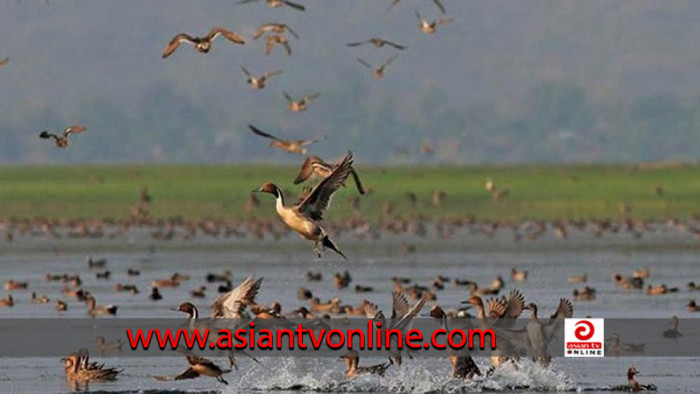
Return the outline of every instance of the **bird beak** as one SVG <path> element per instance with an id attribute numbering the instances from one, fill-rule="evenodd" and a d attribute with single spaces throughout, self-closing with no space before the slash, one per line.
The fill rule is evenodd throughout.
<path id="1" fill-rule="evenodd" d="M 259 188 L 255 188 L 257 189 L 252 189 L 251 192 L 256 193 L 261 192 L 263 191 Z"/>
<path id="2" fill-rule="evenodd" d="M 168 309 L 172 310 L 170 311 L 174 311 L 179 312 L 180 311 L 178 307 L 173 307 Z"/>

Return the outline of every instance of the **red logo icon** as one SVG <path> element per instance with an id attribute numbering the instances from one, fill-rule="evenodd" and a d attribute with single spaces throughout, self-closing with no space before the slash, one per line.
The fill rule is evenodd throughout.
<path id="1" fill-rule="evenodd" d="M 586 320 L 581 320 L 574 325 L 577 327 L 574 332 L 576 338 L 582 341 L 586 341 L 592 338 L 595 332 L 594 327 L 592 323 Z"/>

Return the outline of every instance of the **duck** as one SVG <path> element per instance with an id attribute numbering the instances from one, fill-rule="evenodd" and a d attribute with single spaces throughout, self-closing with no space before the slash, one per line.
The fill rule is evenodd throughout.
<path id="1" fill-rule="evenodd" d="M 677 292 L 679 290 L 676 288 L 669 288 L 664 284 L 663 284 L 659 286 L 652 286 L 650 283 L 647 287 L 646 293 L 649 295 L 662 295 L 673 292 Z"/>
<path id="2" fill-rule="evenodd" d="M 686 309 L 690 312 L 698 312 L 700 311 L 700 307 L 698 306 L 694 300 L 690 300 L 686 305 Z"/>
<path id="3" fill-rule="evenodd" d="M 71 289 L 67 286 L 64 286 L 61 290 L 62 294 L 76 299 L 80 301 L 85 301 L 89 295 L 90 294 L 86 291 L 80 288 L 76 289 Z"/>
<path id="4" fill-rule="evenodd" d="M 28 287 L 28 283 L 26 282 L 19 282 L 11 279 L 5 282 L 3 287 L 5 291 L 20 290 L 27 289 Z"/>
<path id="5" fill-rule="evenodd" d="M 664 334 L 662 334 L 664 338 L 677 338 L 683 335 L 678 331 L 679 321 L 678 317 L 673 315 L 670 319 L 669 324 L 669 328 L 662 333 Z"/>
<path id="6" fill-rule="evenodd" d="M 104 271 L 95 273 L 96 279 L 104 279 L 108 280 L 110 278 L 111 272 L 108 270 Z"/>
<path id="7" fill-rule="evenodd" d="M 206 287 L 207 286 L 201 286 L 198 288 L 190 291 L 190 296 L 194 298 L 205 298 L 206 294 L 205 295 Z"/>
<path id="8" fill-rule="evenodd" d="M 298 299 L 303 300 L 308 300 L 314 297 L 311 291 L 310 290 L 303 287 L 300 287 L 297 293 Z"/>
<path id="9" fill-rule="evenodd" d="M 103 268 L 107 265 L 107 260 L 103 258 L 101 259 L 95 259 L 91 256 L 87 256 L 86 258 L 86 262 L 88 266 L 88 268 Z"/>
<path id="10" fill-rule="evenodd" d="M 645 343 L 621 343 L 619 335 L 613 332 L 607 340 L 610 341 L 610 345 L 607 348 L 607 350 L 614 354 L 618 354 L 622 352 L 644 352 Z"/>
<path id="11" fill-rule="evenodd" d="M 585 274 L 579 275 L 573 275 L 568 277 L 567 279 L 568 283 L 573 284 L 579 283 L 583 283 L 587 282 L 587 274 L 583 273 Z"/>
<path id="12" fill-rule="evenodd" d="M 289 25 L 281 23 L 264 23 L 257 28 L 252 38 L 256 40 L 262 37 L 266 33 L 283 34 L 288 32 L 297 39 L 299 39 L 298 35 Z"/>
<path id="13" fill-rule="evenodd" d="M 344 273 L 337 272 L 334 276 L 333 280 L 334 286 L 338 289 L 342 289 L 346 287 L 352 282 L 352 278 L 349 272 L 347 271 L 342 272 Z"/>
<path id="14" fill-rule="evenodd" d="M 578 302 L 585 301 L 594 301 L 596 298 L 596 291 L 595 289 L 588 286 L 586 286 L 583 290 L 579 291 L 578 289 L 574 289 L 573 291 L 573 295 L 574 301 Z"/>
<path id="15" fill-rule="evenodd" d="M 269 144 L 269 146 L 277 148 L 290 153 L 294 153 L 304 155 L 308 152 L 305 146 L 312 144 L 321 140 L 321 139 L 290 140 L 284 140 L 261 130 L 254 126 L 249 124 L 249 129 L 255 134 L 272 140 Z"/>
<path id="16" fill-rule="evenodd" d="M 657 387 L 654 384 L 642 385 L 636 380 L 635 375 L 640 372 L 633 366 L 628 369 L 627 373 L 628 383 L 624 385 L 615 386 L 610 389 L 610 391 L 624 391 L 629 392 L 652 391 L 656 391 Z"/>
<path id="17" fill-rule="evenodd" d="M 279 8 L 283 6 L 288 6 L 299 11 L 305 11 L 305 6 L 292 2 L 288 0 L 265 0 L 267 5 L 272 8 Z M 254 2 L 260 0 L 242 0 L 237 3 L 240 4 L 244 4 Z"/>
<path id="18" fill-rule="evenodd" d="M 270 35 L 266 37 L 265 50 L 266 55 L 269 55 L 272 51 L 277 45 L 282 45 L 289 57 L 292 55 L 291 45 L 290 47 L 289 41 L 285 36 L 279 35 Z"/>
<path id="19" fill-rule="evenodd" d="M 294 180 L 294 184 L 299 184 L 305 182 L 314 175 L 317 175 L 322 178 L 327 178 L 339 164 L 330 164 L 324 161 L 320 158 L 316 156 L 309 156 L 304 161 L 299 172 Z M 353 178 L 357 189 L 360 194 L 364 195 L 365 191 L 357 173 L 351 165 L 350 170 L 350 174 Z"/>
<path id="20" fill-rule="evenodd" d="M 140 275 L 140 271 L 136 269 L 132 268 L 128 268 L 127 273 L 128 276 L 138 276 Z"/>
<path id="21" fill-rule="evenodd" d="M 314 250 L 320 259 L 321 253 L 319 244 L 332 250 L 347 260 L 347 258 L 329 237 L 321 224 L 324 213 L 330 205 L 330 201 L 333 195 L 346 180 L 349 175 L 353 161 L 351 151 L 346 156 L 328 177 L 324 179 L 311 190 L 307 189 L 301 195 L 297 204 L 290 206 L 285 205 L 283 193 L 275 184 L 269 183 L 264 184 L 256 191 L 270 194 L 275 196 L 277 213 L 285 224 L 304 238 L 314 242 Z"/>
<path id="22" fill-rule="evenodd" d="M 242 70 L 247 77 L 246 81 L 252 88 L 257 89 L 264 89 L 266 85 L 267 80 L 272 77 L 278 75 L 282 73 L 281 69 L 276 71 L 268 72 L 260 76 L 255 76 L 248 71 L 245 67 L 241 67 Z"/>
<path id="23" fill-rule="evenodd" d="M 123 371 L 115 368 L 105 367 L 104 364 L 92 363 L 89 362 L 89 354 L 87 348 L 81 348 L 78 352 L 74 352 L 61 359 L 64 363 L 64 371 L 68 380 L 74 382 L 86 383 L 93 381 L 112 381 L 116 379 L 118 374 Z"/>
<path id="24" fill-rule="evenodd" d="M 322 276 L 321 272 L 316 272 L 308 271 L 306 275 L 307 281 L 321 281 L 323 277 Z"/>
<path id="25" fill-rule="evenodd" d="M 407 48 L 406 47 L 384 39 L 376 37 L 374 37 L 367 40 L 356 42 L 346 44 L 349 47 L 356 47 L 364 45 L 369 43 L 373 45 L 378 48 L 381 48 L 387 45 L 399 50 L 403 50 Z"/>
<path id="26" fill-rule="evenodd" d="M 528 276 L 528 272 L 524 270 L 521 271 L 515 268 L 511 268 L 511 277 L 514 282 L 521 282 L 526 281 Z"/>
<path id="27" fill-rule="evenodd" d="M 637 278 L 644 279 L 648 279 L 650 276 L 650 269 L 647 267 L 645 268 L 633 271 L 632 276 L 632 277 Z"/>
<path id="28" fill-rule="evenodd" d="M 633 289 L 643 289 L 644 280 L 640 278 L 635 278 L 631 277 L 627 278 L 622 277 L 619 273 L 613 273 L 613 281 L 619 286 L 626 290 Z"/>
<path id="29" fill-rule="evenodd" d="M 372 65 L 363 59 L 359 57 L 357 57 L 358 62 L 372 71 L 372 75 L 376 78 L 379 79 L 384 77 L 386 70 L 393 62 L 398 56 L 397 54 L 388 59 L 377 67 L 372 66 Z"/>
<path id="30" fill-rule="evenodd" d="M 86 299 L 86 303 L 88 307 L 88 315 L 92 317 L 108 315 L 116 315 L 118 308 L 118 306 L 110 304 L 111 305 L 97 305 L 94 297 L 90 295 Z"/>
<path id="31" fill-rule="evenodd" d="M 205 278 L 206 282 L 210 283 L 219 282 L 226 282 L 226 281 L 231 279 L 231 271 L 229 270 L 225 270 L 222 274 L 212 273 L 211 272 L 207 273 L 206 277 Z"/>
<path id="32" fill-rule="evenodd" d="M 47 139 L 54 138 L 54 144 L 59 148 L 67 148 L 69 140 L 69 136 L 81 133 L 85 131 L 87 127 L 78 125 L 74 125 L 65 128 L 61 135 L 58 135 L 49 130 L 42 131 L 38 136 L 42 139 Z"/>
<path id="33" fill-rule="evenodd" d="M 32 292 L 32 294 L 31 299 L 32 303 L 44 304 L 50 302 L 50 301 L 49 297 L 45 295 L 39 296 L 34 292 Z"/>
<path id="34" fill-rule="evenodd" d="M 229 369 L 223 369 L 210 360 L 199 356 L 185 356 L 190 366 L 179 374 L 174 376 L 154 376 L 154 379 L 161 381 L 175 381 L 189 379 L 193 379 L 202 376 L 207 376 L 216 378 L 218 382 L 228 385 L 228 382 L 221 376 L 232 371 Z"/>
<path id="35" fill-rule="evenodd" d="M 118 283 L 113 286 L 113 290 L 119 292 L 129 292 L 132 294 L 138 294 L 139 292 L 138 288 L 133 284 L 124 284 Z"/>
<path id="36" fill-rule="evenodd" d="M 419 21 L 420 21 L 419 26 L 421 32 L 428 34 L 432 34 L 436 32 L 437 26 L 447 24 L 453 22 L 453 18 L 450 17 L 438 19 L 433 21 L 429 21 L 421 17 L 420 13 L 416 12 L 415 14 Z"/>
<path id="37" fill-rule="evenodd" d="M 687 287 L 689 292 L 698 291 L 700 291 L 700 286 L 696 285 L 695 282 L 691 281 L 692 282 L 688 282 Z"/>
<path id="38" fill-rule="evenodd" d="M 67 303 L 59 299 L 55 301 L 55 309 L 58 311 L 66 311 L 67 309 Z"/>
<path id="39" fill-rule="evenodd" d="M 169 43 L 162 54 L 162 58 L 165 59 L 174 53 L 178 48 L 180 44 L 184 42 L 193 45 L 195 50 L 201 53 L 208 53 L 212 46 L 213 42 L 217 37 L 222 36 L 231 42 L 241 45 L 245 45 L 245 40 L 240 36 L 224 28 L 214 26 L 206 36 L 202 37 L 194 37 L 184 33 L 177 34 Z"/>
<path id="40" fill-rule="evenodd" d="M 97 336 L 96 339 L 97 346 L 99 351 L 103 352 L 106 351 L 117 350 L 121 350 L 123 344 L 121 340 L 117 340 L 109 342 L 105 341 L 107 340 L 102 336 Z"/>
<path id="41" fill-rule="evenodd" d="M 531 302 L 526 305 L 522 308 L 531 312 L 529 320 L 524 330 L 518 330 L 521 336 L 522 343 L 528 343 L 530 348 L 534 350 L 535 357 L 533 359 L 544 366 L 548 366 L 551 361 L 551 357 L 547 352 L 548 344 L 552 341 L 555 334 L 559 331 L 563 330 L 564 319 L 572 317 L 574 308 L 572 304 L 569 300 L 562 298 L 559 302 L 557 309 L 546 322 L 538 319 L 538 308 L 536 304 Z M 516 331 L 509 331 L 512 333 Z"/>
<path id="42" fill-rule="evenodd" d="M 345 361 L 346 365 L 346 371 L 345 373 L 348 378 L 353 378 L 356 376 L 366 374 L 375 374 L 380 376 L 384 376 L 385 371 L 391 366 L 391 362 L 383 363 L 370 366 L 359 366 L 359 355 L 355 350 L 351 350 L 339 358 L 346 360 Z"/>
<path id="43" fill-rule="evenodd" d="M 172 288 L 180 286 L 180 280 L 173 275 L 172 277 L 165 279 L 156 279 L 152 281 L 152 285 L 153 287 L 164 288 Z"/>
<path id="44" fill-rule="evenodd" d="M 374 287 L 368 286 L 355 285 L 355 292 L 358 293 L 363 293 L 372 292 L 374 291 Z"/>
<path id="45" fill-rule="evenodd" d="M 321 313 L 325 312 L 336 313 L 340 310 L 340 299 L 336 297 L 329 301 L 325 303 L 321 303 L 317 297 L 315 297 L 310 300 L 311 312 Z"/>
<path id="46" fill-rule="evenodd" d="M 13 307 L 15 303 L 14 304 L 14 300 L 11 294 L 7 296 L 7 298 L 0 299 L 0 307 Z"/>
<path id="47" fill-rule="evenodd" d="M 151 293 L 148 298 L 152 301 L 158 301 L 162 299 L 163 298 L 157 286 L 153 286 L 151 290 Z"/>
<path id="48" fill-rule="evenodd" d="M 317 99 L 320 95 L 320 93 L 316 93 L 306 96 L 305 96 L 298 100 L 293 99 L 287 92 L 283 92 L 283 95 L 288 102 L 287 107 L 290 111 L 295 112 L 302 112 L 306 111 L 309 103 L 313 100 Z"/>

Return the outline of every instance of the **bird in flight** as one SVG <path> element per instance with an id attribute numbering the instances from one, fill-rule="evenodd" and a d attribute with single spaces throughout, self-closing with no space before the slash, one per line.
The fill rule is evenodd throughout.
<path id="1" fill-rule="evenodd" d="M 305 96 L 299 100 L 295 100 L 285 91 L 283 94 L 288 103 L 287 106 L 288 109 L 294 112 L 304 112 L 307 108 L 309 103 L 313 100 L 317 99 L 320 95 L 320 93 L 315 93 L 309 96 Z"/>
<path id="2" fill-rule="evenodd" d="M 402 50 L 406 49 L 406 47 L 392 42 L 381 38 L 376 37 L 363 41 L 346 44 L 350 47 L 355 47 L 370 43 L 374 45 L 374 46 L 378 48 L 382 48 L 383 46 L 388 45 L 397 49 Z"/>
<path id="3" fill-rule="evenodd" d="M 212 46 L 214 39 L 221 35 L 230 41 L 237 44 L 244 45 L 245 41 L 242 37 L 226 29 L 218 27 L 214 27 L 205 37 L 193 37 L 185 33 L 177 34 L 170 42 L 162 54 L 162 58 L 166 58 L 176 51 L 181 43 L 185 42 L 193 45 L 195 50 L 201 53 L 208 53 Z"/>
<path id="4" fill-rule="evenodd" d="M 288 55 L 291 56 L 292 52 L 288 39 L 284 36 L 278 35 L 271 35 L 266 37 L 266 42 L 265 47 L 266 55 L 269 55 L 276 46 L 280 44 L 284 47 Z"/>
<path id="5" fill-rule="evenodd" d="M 66 148 L 68 144 L 68 137 L 73 134 L 77 134 L 82 132 L 86 130 L 86 127 L 74 125 L 75 126 L 70 126 L 64 129 L 63 134 L 59 135 L 47 130 L 40 133 L 39 138 L 46 139 L 53 138 L 56 146 L 60 148 Z"/>
<path id="6" fill-rule="evenodd" d="M 289 140 L 284 140 L 263 131 L 259 129 L 252 125 L 249 125 L 250 130 L 254 133 L 258 135 L 273 140 L 268 144 L 271 146 L 291 153 L 295 153 L 303 155 L 307 154 L 307 149 L 303 148 L 322 139 Z"/>
<path id="7" fill-rule="evenodd" d="M 266 23 L 259 26 L 253 36 L 253 39 L 257 40 L 261 37 L 266 33 L 285 34 L 283 33 L 288 32 L 297 39 L 299 39 L 298 34 L 286 24 L 280 23 Z"/>
<path id="8" fill-rule="evenodd" d="M 429 21 L 421 17 L 417 11 L 416 15 L 420 22 L 419 25 L 420 29 L 423 33 L 430 34 L 435 33 L 437 26 L 447 24 L 452 22 L 454 20 L 451 17 L 438 19 L 433 21 Z"/>
<path id="9" fill-rule="evenodd" d="M 377 67 L 374 67 L 364 60 L 358 57 L 357 59 L 359 63 L 372 70 L 372 73 L 375 78 L 383 78 L 385 74 L 387 68 L 399 55 L 394 55 L 385 61 L 384 63 Z"/>
<path id="10" fill-rule="evenodd" d="M 325 179 L 332 174 L 333 170 L 338 167 L 339 164 L 331 164 L 327 163 L 317 156 L 309 156 L 303 163 L 300 171 L 294 181 L 294 184 L 298 184 L 304 182 L 310 178 L 315 174 Z M 350 172 L 356 185 L 357 189 L 360 194 L 366 194 L 358 175 L 355 170 L 351 167 Z"/>
<path id="11" fill-rule="evenodd" d="M 255 89 L 263 89 L 266 85 L 267 80 L 271 77 L 282 73 L 282 70 L 278 70 L 271 72 L 266 73 L 260 76 L 256 76 L 250 73 L 245 67 L 241 67 L 242 70 L 247 77 L 247 81 L 245 81 Z"/>
<path id="12" fill-rule="evenodd" d="M 431 0 L 440 11 L 444 14 L 446 13 L 446 10 L 444 6 L 441 2 L 440 0 Z M 400 0 L 393 0 L 391 6 L 390 4 L 389 10 L 402 1 Z"/>
<path id="13" fill-rule="evenodd" d="M 267 5 L 272 8 L 279 8 L 285 5 L 300 11 L 305 11 L 305 7 L 303 5 L 286 0 L 265 0 Z M 254 2 L 259 0 L 242 0 L 237 3 L 240 4 L 244 4 Z"/>

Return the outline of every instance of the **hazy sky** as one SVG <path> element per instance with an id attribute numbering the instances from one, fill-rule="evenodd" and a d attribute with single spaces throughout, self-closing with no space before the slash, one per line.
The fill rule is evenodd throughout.
<path id="1" fill-rule="evenodd" d="M 10 56 L 10 63 L 0 69 L 0 113 L 4 117 L 0 134 L 13 148 L 0 149 L 0 163 L 32 163 L 94 161 L 296 161 L 295 157 L 266 148 L 266 142 L 248 133 L 247 122 L 283 136 L 296 137 L 328 135 L 328 139 L 315 147 L 314 153 L 334 157 L 351 148 L 366 161 L 385 162 L 376 149 L 379 140 L 388 153 L 411 143 L 399 127 L 357 131 L 351 139 L 343 128 L 351 124 L 364 129 L 363 113 L 348 108 L 390 102 L 396 118 L 417 113 L 424 91 L 440 92 L 446 107 L 460 112 L 470 104 L 484 101 L 510 111 L 522 97 L 543 81 L 552 80 L 583 84 L 593 97 L 624 98 L 663 93 L 692 98 L 700 95 L 697 68 L 700 63 L 698 2 L 575 0 L 566 1 L 442 0 L 454 22 L 430 36 L 418 32 L 415 11 L 430 19 L 442 16 L 430 0 L 404 0 L 388 13 L 389 0 L 299 0 L 308 10 L 270 9 L 262 1 L 238 6 L 235 1 L 123 0 L 88 0 L 80 1 L 6 0 L 0 7 L 0 58 Z M 250 41 L 244 47 L 217 40 L 211 53 L 202 56 L 186 45 L 165 61 L 159 56 L 169 40 L 180 31 L 203 36 L 212 26 L 223 26 L 243 35 Z M 302 37 L 292 41 L 293 57 L 289 57 L 280 49 L 265 57 L 263 41 L 252 41 L 252 33 L 260 23 L 275 21 L 289 23 Z M 407 46 L 381 81 L 373 79 L 356 60 L 357 56 L 378 64 L 397 51 L 372 47 L 348 48 L 344 44 L 376 35 Z M 59 152 L 35 137 L 41 129 L 60 129 L 69 124 L 86 124 L 88 131 L 74 140 L 73 151 Z M 321 98 L 302 114 L 287 112 L 282 94 L 285 90 L 296 96 L 320 91 Z M 263 91 L 248 89 L 240 66 L 259 72 L 284 69 Z M 432 140 L 441 131 L 422 124 L 425 135 L 410 138 Z M 169 132 L 178 142 L 170 146 L 164 140 Z M 368 142 L 363 133 L 383 137 Z M 192 119 L 206 119 L 204 123 L 189 124 Z M 201 132 L 202 141 L 191 139 Z"/>

